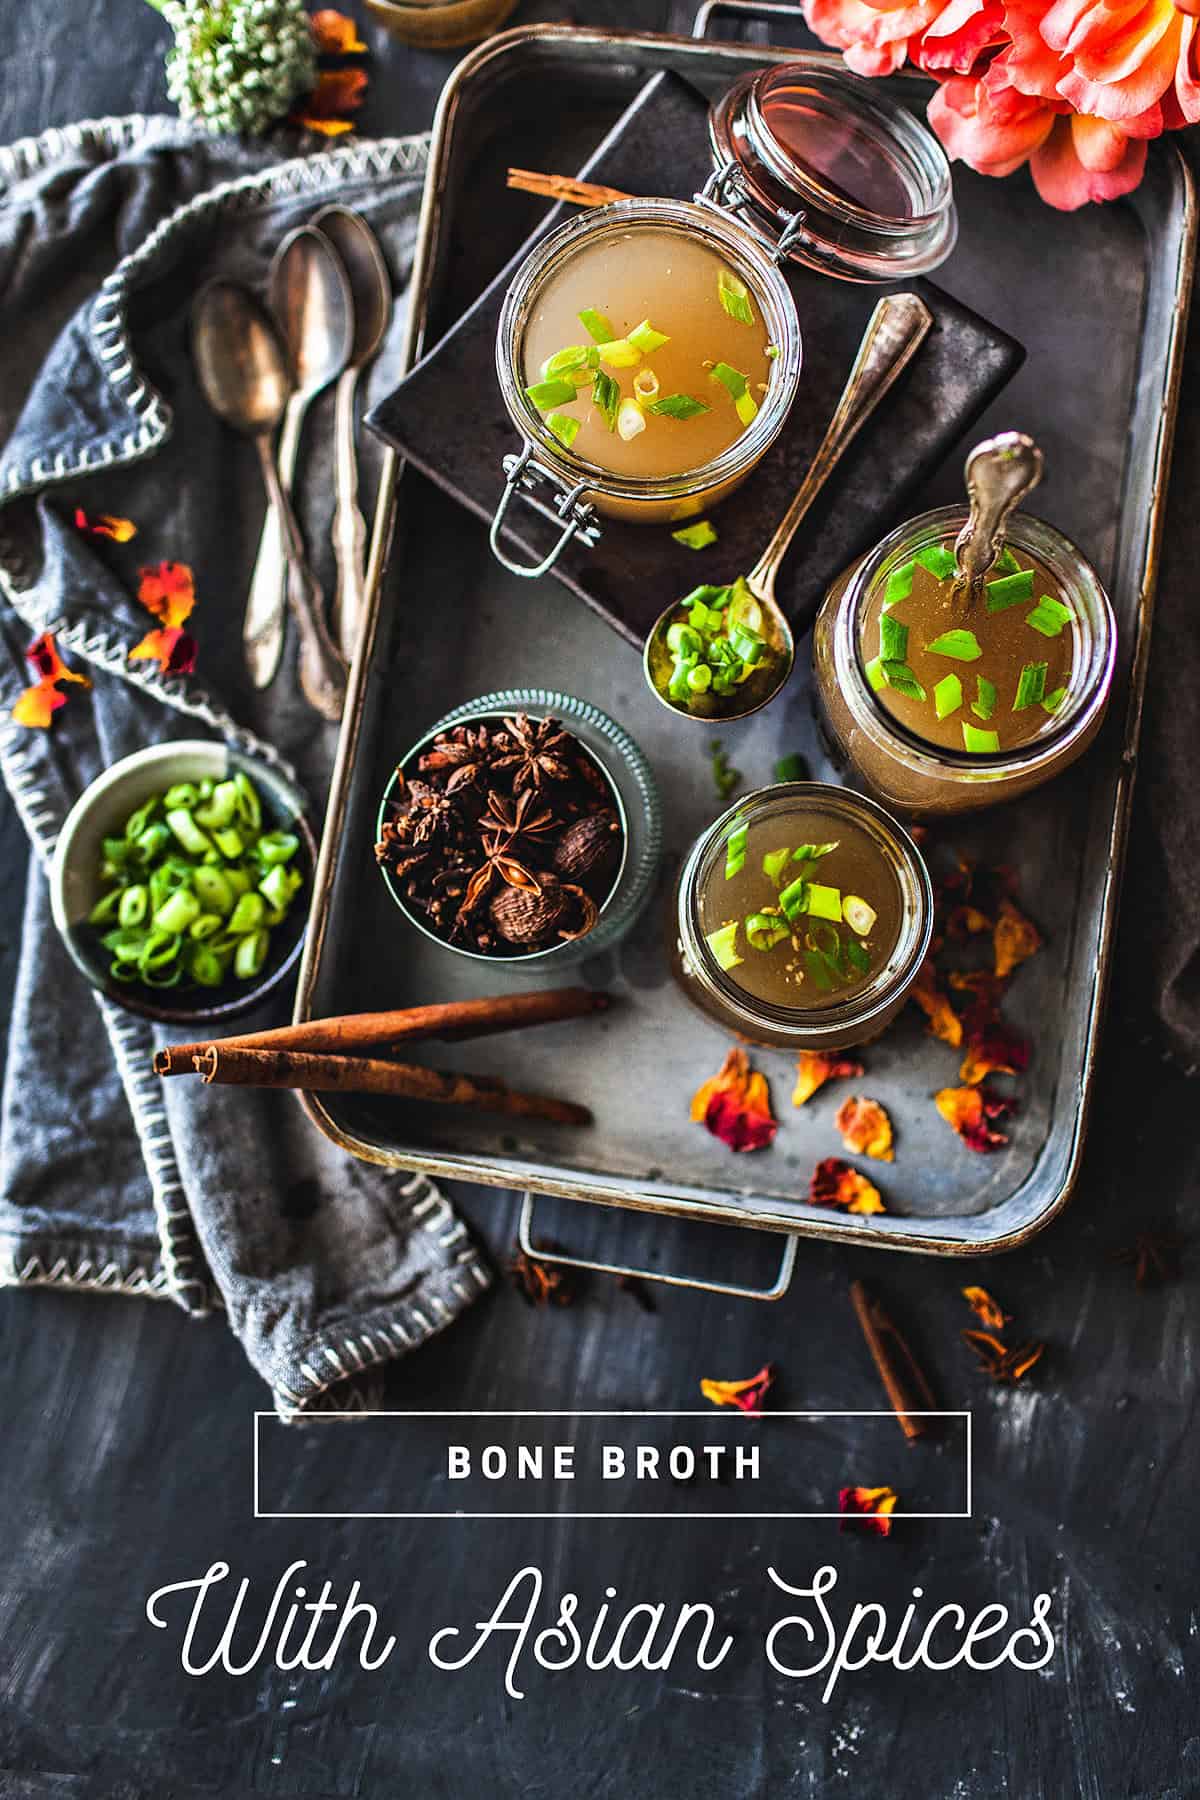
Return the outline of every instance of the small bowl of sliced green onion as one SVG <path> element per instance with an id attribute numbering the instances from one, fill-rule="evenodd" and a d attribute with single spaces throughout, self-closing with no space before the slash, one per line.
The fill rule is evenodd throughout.
<path id="1" fill-rule="evenodd" d="M 123 1006 L 168 1024 L 218 1021 L 250 1009 L 294 970 L 303 939 L 317 851 L 301 794 L 282 774 L 216 741 L 191 740 L 158 744 L 122 759 L 91 784 L 72 808 L 59 837 L 51 873 L 52 913 L 73 961 L 93 986 Z"/>

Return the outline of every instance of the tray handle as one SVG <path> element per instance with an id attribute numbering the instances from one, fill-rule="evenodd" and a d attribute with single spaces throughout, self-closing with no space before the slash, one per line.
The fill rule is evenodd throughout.
<path id="1" fill-rule="evenodd" d="M 590 550 L 601 534 L 592 506 L 583 499 L 587 483 L 581 482 L 569 489 L 553 471 L 533 457 L 532 446 L 527 444 L 520 455 L 510 454 L 503 459 L 505 482 L 489 532 L 489 541 L 493 556 L 512 574 L 532 579 L 548 573 L 573 537 Z M 539 512 L 548 517 L 554 516 L 547 507 L 536 499 L 532 491 L 540 483 L 547 483 L 553 491 L 553 509 L 564 526 L 558 538 L 541 562 L 530 564 L 518 562 L 508 555 L 501 545 L 501 529 L 511 501 L 518 492 Z"/>
<path id="2" fill-rule="evenodd" d="M 795 22 L 804 22 L 802 6 L 793 0 L 791 4 L 786 0 L 703 0 L 696 13 L 692 30 L 693 39 L 703 40 L 707 38 L 709 26 L 714 16 L 725 13 L 751 20 L 766 22 L 775 17 Z"/>
<path id="3" fill-rule="evenodd" d="M 523 1195 L 517 1234 L 519 1248 L 523 1255 L 539 1262 L 563 1266 L 595 1273 L 659 1282 L 663 1284 L 706 1291 L 728 1297 L 773 1302 L 782 1298 L 790 1286 L 796 1263 L 799 1240 L 797 1235 L 787 1235 L 778 1272 L 772 1285 L 766 1288 L 740 1285 L 680 1275 L 666 1274 L 646 1268 L 591 1260 L 545 1249 L 534 1244 L 531 1235 L 536 1195 L 527 1189 Z"/>

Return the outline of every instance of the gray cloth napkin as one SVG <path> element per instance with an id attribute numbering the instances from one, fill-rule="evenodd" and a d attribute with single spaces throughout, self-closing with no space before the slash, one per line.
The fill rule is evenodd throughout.
<path id="1" fill-rule="evenodd" d="M 306 1121 L 292 1096 L 158 1081 L 149 1066 L 163 1031 L 95 996 L 69 962 L 50 921 L 43 870 L 67 810 L 86 784 L 118 758 L 151 741 L 216 733 L 295 772 L 320 818 L 336 735 L 298 697 L 291 640 L 280 677 L 264 695 L 253 692 L 243 670 L 239 625 L 265 507 L 254 452 L 213 419 L 199 394 L 188 352 L 189 307 L 202 282 L 218 273 L 260 284 L 283 233 L 335 197 L 368 215 L 382 238 L 398 292 L 407 280 L 427 149 L 425 138 L 359 142 L 281 162 L 278 148 L 212 141 L 171 120 L 124 119 L 74 127 L 0 151 L 0 567 L 0 769 L 34 846 L 0 1121 L 0 1281 L 171 1297 L 193 1314 L 221 1307 L 282 1412 L 365 1405 L 368 1373 L 442 1329 L 491 1282 L 462 1221 L 430 1181 L 371 1170 L 336 1150 Z M 196 579 L 197 676 L 168 678 L 126 653 L 155 622 L 135 601 L 138 567 L 167 559 L 190 563 Z M 24 654 L 33 637 L 49 627 L 67 661 L 94 681 L 90 693 L 74 687 L 48 733 L 13 724 L 11 706 L 33 676 Z M 331 592 L 331 400 L 311 412 L 297 492 L 318 571 Z M 139 535 L 125 546 L 87 536 L 74 524 L 75 507 L 132 518 Z M 377 392 L 396 379 L 400 317 L 370 378 Z M 245 1019 L 246 1030 L 285 1019 L 286 997 Z M 375 450 L 364 446 L 365 500 L 372 494 Z"/>

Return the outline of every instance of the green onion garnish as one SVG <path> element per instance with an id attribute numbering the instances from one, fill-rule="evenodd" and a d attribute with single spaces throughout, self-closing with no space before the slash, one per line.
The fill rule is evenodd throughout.
<path id="1" fill-rule="evenodd" d="M 986 606 L 989 613 L 999 612 L 1032 597 L 1034 578 L 1032 569 L 1020 571 L 985 583 Z"/>
<path id="2" fill-rule="evenodd" d="M 700 550 L 718 541 L 718 532 L 709 520 L 705 519 L 672 532 L 671 536 L 675 541 L 692 550 Z"/>
<path id="3" fill-rule="evenodd" d="M 604 418 L 610 432 L 615 431 L 617 415 L 621 400 L 619 383 L 602 369 L 597 369 L 593 377 L 592 392 L 592 401 Z"/>
<path id="4" fill-rule="evenodd" d="M 940 655 L 957 660 L 970 662 L 978 659 L 982 653 L 979 643 L 974 633 L 966 629 L 956 628 L 941 634 L 925 647 L 928 653 Z"/>
<path id="5" fill-rule="evenodd" d="M 647 318 L 627 334 L 627 341 L 641 353 L 649 355 L 669 342 L 669 336 L 653 328 Z"/>
<path id="6" fill-rule="evenodd" d="M 575 345 L 564 348 L 545 360 L 541 368 L 541 375 L 544 380 L 558 378 L 577 378 L 576 385 L 582 385 L 599 360 L 597 350 L 593 347 Z"/>
<path id="7" fill-rule="evenodd" d="M 725 880 L 731 879 L 744 868 L 746 859 L 746 850 L 748 834 L 748 825 L 742 824 L 735 827 L 727 839 L 726 846 Z"/>
<path id="8" fill-rule="evenodd" d="M 997 690 L 995 684 L 983 676 L 976 675 L 977 696 L 971 707 L 977 717 L 986 720 L 992 716 L 997 702 Z"/>
<path id="9" fill-rule="evenodd" d="M 769 344 L 764 347 L 764 356 L 770 360 L 774 360 L 778 359 L 781 353 L 779 345 Z"/>
<path id="10" fill-rule="evenodd" d="M 805 951 L 804 960 L 807 971 L 821 991 L 831 991 L 835 985 L 837 971 L 831 972 L 828 959 L 817 950 L 812 949 Z"/>
<path id="11" fill-rule="evenodd" d="M 917 677 L 915 673 L 905 662 L 881 662 L 882 672 L 886 685 L 909 698 L 924 702 L 927 697 L 926 690 Z"/>
<path id="12" fill-rule="evenodd" d="M 723 799 L 728 798 L 741 781 L 741 772 L 731 765 L 720 738 L 711 740 L 709 745 L 712 774 L 719 797 Z"/>
<path id="13" fill-rule="evenodd" d="M 790 782 L 806 780 L 809 774 L 808 766 L 803 756 L 796 752 L 791 752 L 778 759 L 774 766 L 774 779 L 778 782 Z"/>
<path id="14" fill-rule="evenodd" d="M 599 359 L 615 368 L 634 368 L 641 360 L 641 352 L 625 337 L 604 342 L 599 345 Z"/>
<path id="15" fill-rule="evenodd" d="M 880 692 L 887 684 L 887 678 L 884 671 L 881 658 L 876 657 L 867 663 L 865 672 L 870 685 L 875 692 Z"/>
<path id="16" fill-rule="evenodd" d="M 779 903 L 789 923 L 808 910 L 808 892 L 810 884 L 805 877 L 799 877 L 783 889 L 779 898 Z"/>
<path id="17" fill-rule="evenodd" d="M 721 969 L 726 970 L 733 968 L 742 962 L 742 957 L 738 954 L 736 942 L 739 922 L 735 921 L 707 935 L 705 940 L 716 962 Z"/>
<path id="18" fill-rule="evenodd" d="M 710 372 L 711 378 L 724 386 L 735 401 L 748 390 L 748 378 L 728 364 L 722 361 L 717 361 Z"/>
<path id="19" fill-rule="evenodd" d="M 846 956 L 859 973 L 867 973 L 871 966 L 871 957 L 865 946 L 858 940 L 850 937 L 845 943 L 843 947 Z"/>
<path id="20" fill-rule="evenodd" d="M 1020 572 L 1021 566 L 1010 548 L 1005 544 L 998 557 L 994 566 L 1001 574 L 1010 574 Z"/>
<path id="21" fill-rule="evenodd" d="M 1062 685 L 1045 696 L 1041 703 L 1046 712 L 1052 714 L 1059 710 L 1068 693 L 1067 685 Z"/>
<path id="22" fill-rule="evenodd" d="M 963 691 L 961 681 L 956 674 L 950 673 L 936 683 L 933 691 L 936 715 L 939 720 L 947 718 L 961 707 L 963 700 Z"/>
<path id="23" fill-rule="evenodd" d="M 904 663 L 907 659 L 909 628 L 894 618 L 889 613 L 885 612 L 880 615 L 880 657 L 882 661 Z"/>
<path id="24" fill-rule="evenodd" d="M 963 721 L 962 728 L 964 746 L 967 751 L 978 753 L 994 752 L 999 750 L 999 736 L 995 730 L 983 730 Z"/>
<path id="25" fill-rule="evenodd" d="M 912 590 L 916 559 L 914 558 L 896 568 L 889 574 L 885 589 L 883 607 L 887 608 L 909 597 Z"/>
<path id="26" fill-rule="evenodd" d="M 546 415 L 545 422 L 552 434 L 567 448 L 571 447 L 581 427 L 581 420 L 558 411 L 554 411 Z"/>
<path id="27" fill-rule="evenodd" d="M 577 315 L 589 334 L 597 344 L 605 344 L 615 339 L 616 334 L 612 325 L 605 315 L 594 309 L 587 308 Z"/>
<path id="28" fill-rule="evenodd" d="M 789 926 L 778 914 L 758 912 L 748 916 L 744 922 L 747 940 L 751 947 L 759 951 L 768 951 L 790 936 Z"/>
<path id="29" fill-rule="evenodd" d="M 751 326 L 755 323 L 754 313 L 749 298 L 749 291 L 743 282 L 730 271 L 722 267 L 718 275 L 718 294 L 722 307 L 729 316 L 746 325 Z"/>
<path id="30" fill-rule="evenodd" d="M 1019 680 L 1016 697 L 1013 704 L 1013 711 L 1021 711 L 1033 704 L 1043 700 L 1045 692 L 1045 682 L 1049 664 L 1043 662 L 1024 664 Z"/>
<path id="31" fill-rule="evenodd" d="M 784 872 L 793 858 L 790 848 L 784 847 L 764 854 L 762 866 L 764 872 L 776 887 L 780 885 Z"/>
<path id="32" fill-rule="evenodd" d="M 697 400 L 689 395 L 678 393 L 662 397 L 651 404 L 648 410 L 655 415 L 669 417 L 678 420 L 686 420 L 704 413 L 710 409 L 707 403 Z"/>
<path id="33" fill-rule="evenodd" d="M 1025 620 L 1026 625 L 1048 638 L 1057 637 L 1065 627 L 1074 622 L 1074 613 L 1070 607 L 1054 597 L 1043 594 Z"/>
<path id="34" fill-rule="evenodd" d="M 561 378 L 553 378 L 530 385 L 525 390 L 526 396 L 537 410 L 546 413 L 558 407 L 571 403 L 576 397 L 576 388 L 574 382 Z"/>
<path id="35" fill-rule="evenodd" d="M 946 580 L 956 569 L 956 560 L 953 552 L 943 546 L 933 545 L 925 548 L 917 554 L 914 560 L 940 580 Z"/>
<path id="36" fill-rule="evenodd" d="M 842 896 L 840 888 L 810 881 L 808 895 L 807 910 L 811 916 L 836 923 L 841 921 L 842 914 Z"/>

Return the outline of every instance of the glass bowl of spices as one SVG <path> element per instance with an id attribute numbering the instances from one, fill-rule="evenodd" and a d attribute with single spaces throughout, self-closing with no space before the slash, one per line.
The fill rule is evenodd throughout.
<path id="1" fill-rule="evenodd" d="M 794 781 L 763 789 L 734 803 L 698 839 L 684 862 L 677 892 L 673 970 L 687 997 L 716 1024 L 748 1041 L 790 1050 L 832 1050 L 870 1041 L 883 1031 L 903 1005 L 928 950 L 933 922 L 933 889 L 922 857 L 905 831 L 882 807 L 854 791 L 826 784 Z"/>
<path id="2" fill-rule="evenodd" d="M 57 842 L 49 879 L 52 914 L 71 959 L 91 985 L 124 1008 L 168 1024 L 191 1025 L 227 1020 L 257 1005 L 290 976 L 300 955 L 317 852 L 303 797 L 283 771 L 216 741 L 184 740 L 152 745 L 117 762 L 89 785 L 69 813 Z"/>
<path id="3" fill-rule="evenodd" d="M 650 897 L 659 869 L 662 839 L 661 804 L 650 767 L 635 741 L 607 715 L 584 700 L 536 687 L 487 694 L 448 713 L 405 754 L 385 789 L 378 816 L 376 855 L 383 879 L 402 914 L 428 938 L 458 954 L 540 972 L 547 963 L 568 964 L 610 949 L 625 935 Z"/>
<path id="4" fill-rule="evenodd" d="M 1093 568 L 1056 527 L 1018 510 L 1007 519 L 1001 552 L 974 594 L 957 575 L 955 545 L 968 517 L 962 506 L 930 511 L 898 527 L 833 586 L 814 626 L 813 661 L 824 722 L 835 744 L 880 798 L 908 814 L 960 814 L 1020 796 L 1062 772 L 1087 749 L 1101 726 L 1109 698 L 1116 652 L 1116 628 L 1110 602 Z"/>
<path id="5" fill-rule="evenodd" d="M 800 324 L 792 294 L 766 243 L 714 205 L 665 199 L 637 199 L 595 207 L 557 228 L 532 250 L 511 283 L 498 324 L 496 358 L 500 389 L 510 418 L 524 441 L 522 452 L 505 459 L 506 481 L 492 528 L 492 550 L 520 574 L 542 574 L 571 535 L 592 543 L 595 514 L 641 523 L 680 522 L 708 511 L 742 483 L 780 433 L 798 386 L 802 352 Z M 518 489 L 553 505 L 564 523 L 557 547 L 535 568 L 512 564 L 498 544 L 506 508 Z"/>

